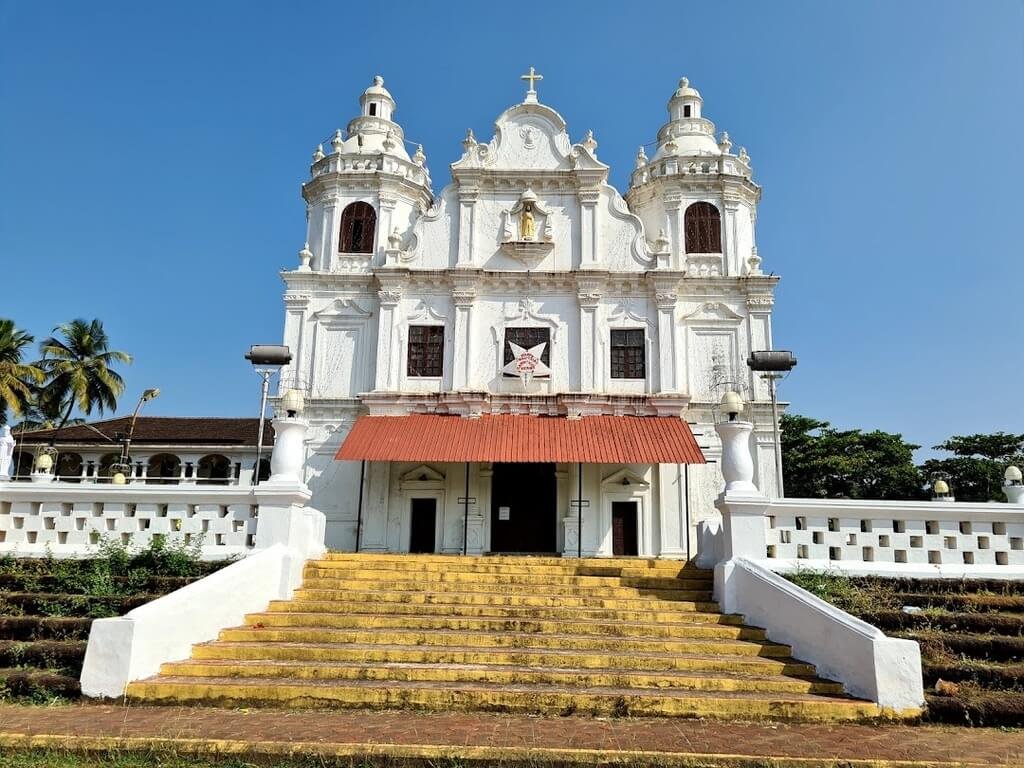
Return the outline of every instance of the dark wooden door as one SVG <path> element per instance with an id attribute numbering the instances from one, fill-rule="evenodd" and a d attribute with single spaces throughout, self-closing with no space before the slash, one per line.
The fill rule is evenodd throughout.
<path id="1" fill-rule="evenodd" d="M 414 553 L 434 553 L 436 542 L 436 525 L 437 519 L 436 498 L 413 498 L 412 502 L 410 532 L 410 545 L 409 552 Z"/>
<path id="2" fill-rule="evenodd" d="M 494 463 L 492 477 L 491 552 L 555 553 L 557 545 L 557 496 L 556 465 L 552 463 Z"/>
<path id="3" fill-rule="evenodd" d="M 612 505 L 612 540 L 614 556 L 638 556 L 638 536 L 637 501 L 614 501 Z"/>

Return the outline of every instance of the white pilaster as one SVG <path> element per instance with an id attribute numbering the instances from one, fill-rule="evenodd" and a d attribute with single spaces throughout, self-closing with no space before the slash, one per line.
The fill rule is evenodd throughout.
<path id="1" fill-rule="evenodd" d="M 599 235 L 599 225 L 597 213 L 597 205 L 600 195 L 599 190 L 581 190 L 578 195 L 580 203 L 580 239 L 581 268 L 593 268 L 597 265 L 600 252 Z"/>
<path id="2" fill-rule="evenodd" d="M 476 190 L 468 189 L 459 191 L 458 195 L 460 207 L 459 212 L 459 244 L 456 267 L 472 267 L 475 262 L 475 243 L 476 239 L 475 210 L 478 194 Z"/>

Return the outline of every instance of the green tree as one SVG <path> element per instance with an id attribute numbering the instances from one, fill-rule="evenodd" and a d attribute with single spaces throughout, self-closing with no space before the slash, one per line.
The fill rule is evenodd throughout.
<path id="1" fill-rule="evenodd" d="M 68 323 L 62 324 L 53 329 L 55 334 L 40 343 L 43 358 L 39 364 L 48 378 L 39 395 L 40 410 L 45 414 L 63 408 L 57 428 L 58 432 L 67 424 L 76 405 L 87 416 L 95 409 L 102 415 L 106 409 L 116 411 L 117 399 L 124 391 L 124 380 L 110 365 L 118 362 L 130 364 L 133 358 L 126 352 L 109 349 L 109 339 L 100 320 L 96 319 L 89 322 L 79 318 Z M 51 446 L 56 442 L 56 431 L 50 442 Z"/>
<path id="2" fill-rule="evenodd" d="M 913 459 L 913 451 L 920 447 L 904 441 L 902 435 L 879 431 L 837 430 L 828 422 L 798 415 L 784 414 L 781 418 L 781 445 L 785 491 L 788 497 L 821 498 L 845 497 L 861 499 L 909 499 L 922 498 L 923 478 Z"/>
<path id="3" fill-rule="evenodd" d="M 33 400 L 33 387 L 43 382 L 43 372 L 35 365 L 22 362 L 25 350 L 34 340 L 33 336 L 17 328 L 11 319 L 0 319 L 0 425 L 6 424 L 8 409 L 15 416 L 22 416 L 30 406 Z"/>
<path id="4" fill-rule="evenodd" d="M 957 500 L 983 502 L 992 500 L 1005 501 L 1002 491 L 1003 474 L 1009 464 L 1024 465 L 1024 434 L 997 432 L 992 434 L 977 434 L 951 437 L 933 448 L 953 454 L 951 457 L 927 460 L 921 468 L 926 478 L 941 477 L 947 480 Z"/>

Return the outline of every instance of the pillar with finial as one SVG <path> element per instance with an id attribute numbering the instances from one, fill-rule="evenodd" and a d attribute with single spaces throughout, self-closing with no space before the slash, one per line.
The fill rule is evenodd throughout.
<path id="1" fill-rule="evenodd" d="M 1010 466 L 1005 470 L 1004 477 L 1003 491 L 1006 496 L 1009 503 L 1014 504 L 1024 504 L 1024 477 L 1020 468 L 1014 466 Z"/>
<path id="2" fill-rule="evenodd" d="M 310 249 L 308 241 L 306 242 L 298 254 L 300 263 L 298 271 L 306 272 L 311 271 L 310 263 L 313 255 Z"/>

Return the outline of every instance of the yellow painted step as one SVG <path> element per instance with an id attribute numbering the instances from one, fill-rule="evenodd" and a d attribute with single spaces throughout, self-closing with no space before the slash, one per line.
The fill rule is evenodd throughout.
<path id="1" fill-rule="evenodd" d="M 642 598 L 637 596 L 613 598 L 605 597 L 525 594 L 473 593 L 451 591 L 431 592 L 417 591 L 317 590 L 299 588 L 294 594 L 293 600 L 323 602 L 356 601 L 376 604 L 391 603 L 418 605 L 532 606 L 558 608 L 583 608 L 645 610 L 654 607 L 663 612 L 718 612 L 718 605 L 711 601 L 675 600 Z"/>
<path id="2" fill-rule="evenodd" d="M 626 653 L 554 649 L 507 648 L 489 649 L 456 646 L 436 647 L 356 643 L 348 644 L 332 644 L 218 641 L 194 646 L 193 660 L 269 660 L 326 663 L 411 663 L 521 665 L 533 667 L 565 667 L 581 669 L 606 669 L 652 671 L 674 671 L 731 672 L 754 675 L 762 674 L 812 677 L 816 674 L 813 665 L 791 659 L 787 656 L 771 657 L 730 654 L 727 649 L 714 654 L 686 653 Z"/>
<path id="3" fill-rule="evenodd" d="M 593 689 L 582 691 L 552 686 L 521 686 L 512 690 L 479 684 L 425 685 L 393 682 L 384 687 L 375 681 L 351 681 L 344 685 L 327 685 L 292 680 L 271 685 L 261 680 L 245 681 L 228 678 L 205 678 L 201 683 L 192 678 L 170 677 L 130 684 L 127 693 L 129 699 L 142 698 L 149 702 L 185 704 L 198 702 L 232 706 L 256 703 L 293 707 L 427 708 L 433 710 L 467 710 L 551 714 L 572 714 L 705 717 L 720 718 L 778 718 L 817 721 L 859 720 L 881 716 L 881 710 L 875 704 L 848 699 L 792 694 L 761 694 L 691 691 L 642 691 L 635 689 Z"/>
<path id="4" fill-rule="evenodd" d="M 672 567 L 650 567 L 645 564 L 638 564 L 609 566 L 605 565 L 597 566 L 575 565 L 564 567 L 538 566 L 534 564 L 502 564 L 493 562 L 488 558 L 467 562 L 459 558 L 450 558 L 447 562 L 423 561 L 414 556 L 402 561 L 387 561 L 335 560 L 321 559 L 308 561 L 307 567 L 319 570 L 330 569 L 334 570 L 424 574 L 442 572 L 455 572 L 481 574 L 576 576 L 584 576 L 608 578 L 624 577 L 643 577 L 676 578 L 706 581 L 714 580 L 711 570 L 704 570 L 676 565 Z"/>
<path id="5" fill-rule="evenodd" d="M 308 583 L 315 581 L 343 581 L 358 586 L 357 582 L 368 582 L 385 585 L 412 583 L 449 586 L 462 584 L 485 585 L 568 586 L 579 588 L 596 587 L 630 587 L 640 589 L 671 590 L 711 590 L 712 582 L 707 579 L 691 579 L 671 577 L 626 577 L 582 576 L 566 574 L 532 573 L 477 573 L 462 571 L 405 572 L 359 568 L 346 569 L 305 566 L 303 579 Z"/>
<path id="6" fill-rule="evenodd" d="M 594 567 L 611 568 L 615 567 L 646 568 L 653 570 L 668 570 L 686 568 L 701 571 L 690 561 L 661 558 L 629 557 L 605 557 L 577 559 L 572 557 L 507 555 L 471 555 L 451 554 L 365 553 L 328 552 L 320 559 L 332 561 L 359 563 L 384 562 L 398 563 L 405 567 L 420 563 L 438 563 L 444 565 L 463 563 L 478 563 L 486 565 L 525 565 L 558 569 L 572 569 L 582 567 Z"/>
<path id="7" fill-rule="evenodd" d="M 552 669 L 516 666 L 425 664 L 312 664 L 301 662 L 248 661 L 183 661 L 163 664 L 160 671 L 161 676 L 319 680 L 364 680 L 414 682 L 482 682 L 507 685 L 562 685 L 580 688 L 594 687 L 641 688 L 770 693 L 806 693 L 843 695 L 841 684 L 822 680 L 777 676 L 752 677 L 733 673 L 625 672 L 618 670 L 596 670 Z"/>
<path id="8" fill-rule="evenodd" d="M 763 656 L 788 656 L 791 648 L 782 645 L 738 640 L 700 639 L 652 639 L 510 632 L 455 632 L 451 631 L 384 629 L 376 630 L 305 628 L 273 628 L 239 627 L 220 631 L 220 639 L 226 641 L 255 642 L 346 643 L 375 643 L 404 645 L 447 646 L 464 646 L 488 648 L 570 648 L 578 650 L 601 650 L 623 652 L 637 651 L 642 652 L 754 655 Z"/>
<path id="9" fill-rule="evenodd" d="M 557 621 L 513 618 L 509 617 L 483 618 L 448 616 L 396 616 L 277 612 L 265 612 L 246 615 L 245 622 L 249 627 L 260 626 L 265 628 L 342 629 L 368 630 L 372 629 L 431 630 L 541 634 L 553 633 L 650 639 L 706 639 L 715 638 L 735 640 L 765 641 L 764 629 L 736 626 L 694 623 L 647 623 L 592 621 Z"/>
<path id="10" fill-rule="evenodd" d="M 302 590 L 328 590 L 345 592 L 350 590 L 403 591 L 443 591 L 454 588 L 461 592 L 485 592 L 503 594 L 533 594 L 575 596 L 627 598 L 645 596 L 668 600 L 687 600 L 707 602 L 711 600 L 711 590 L 697 590 L 638 588 L 611 586 L 546 585 L 462 582 L 450 584 L 412 580 L 393 582 L 376 582 L 348 579 L 306 578 L 303 583 Z"/>
<path id="11" fill-rule="evenodd" d="M 502 606 L 453 603 L 414 603 L 347 600 L 329 601 L 293 600 L 271 600 L 267 612 L 328 613 L 355 615 L 428 616 L 528 619 L 540 619 L 570 621 L 681 622 L 732 625 L 743 624 L 743 617 L 735 614 L 723 614 L 711 611 L 675 611 L 533 606 Z"/>

